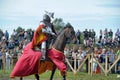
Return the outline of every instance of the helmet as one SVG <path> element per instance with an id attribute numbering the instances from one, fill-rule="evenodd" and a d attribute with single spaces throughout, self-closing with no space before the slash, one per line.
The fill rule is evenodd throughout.
<path id="1" fill-rule="evenodd" d="M 51 22 L 49 21 L 51 21 L 50 17 L 46 14 L 44 14 L 43 17 L 43 21 Z"/>

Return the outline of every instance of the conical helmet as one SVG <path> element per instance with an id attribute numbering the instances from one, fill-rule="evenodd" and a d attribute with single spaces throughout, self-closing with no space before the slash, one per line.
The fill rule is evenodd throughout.
<path id="1" fill-rule="evenodd" d="M 49 22 L 51 21 L 50 17 L 46 14 L 43 15 L 43 20 Z"/>

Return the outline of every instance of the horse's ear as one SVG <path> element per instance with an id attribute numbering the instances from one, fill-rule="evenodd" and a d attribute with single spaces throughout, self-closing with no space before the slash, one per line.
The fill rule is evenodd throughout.
<path id="1" fill-rule="evenodd" d="M 73 26 L 69 23 L 67 23 L 65 27 L 71 27 Z"/>
<path id="2" fill-rule="evenodd" d="M 67 23 L 63 29 L 69 28 L 73 28 L 71 24 L 69 23 Z"/>
<path id="3" fill-rule="evenodd" d="M 69 23 L 67 23 L 64 28 L 64 29 L 67 28 L 72 28 L 72 25 Z"/>

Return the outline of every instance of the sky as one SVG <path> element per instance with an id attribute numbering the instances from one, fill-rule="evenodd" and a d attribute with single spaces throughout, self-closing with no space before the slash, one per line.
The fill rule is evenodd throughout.
<path id="1" fill-rule="evenodd" d="M 35 29 L 36 29 L 42 19 L 42 18 L 45 13 L 45 11 L 52 12 L 56 13 L 55 14 L 54 17 L 57 18 L 62 18 L 65 23 L 70 22 L 76 31 L 79 29 L 81 32 L 85 30 L 86 28 L 89 29 L 94 29 L 98 35 L 100 29 L 104 30 L 105 28 L 111 29 L 115 32 L 120 26 L 120 0 L 0 0 L 0 29 L 2 29 L 5 33 L 5 30 L 9 30 L 7 31 L 11 34 L 13 30 L 14 29 L 15 29 L 19 26 L 20 26 L 26 29 L 30 28 Z"/>

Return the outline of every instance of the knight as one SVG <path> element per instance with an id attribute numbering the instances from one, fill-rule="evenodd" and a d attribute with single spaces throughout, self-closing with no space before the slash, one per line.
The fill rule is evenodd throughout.
<path id="1" fill-rule="evenodd" d="M 45 14 L 43 16 L 43 20 L 41 21 L 40 22 L 39 26 L 37 28 L 34 33 L 33 39 L 32 40 L 32 44 L 31 48 L 37 50 L 39 46 L 39 49 L 41 46 L 42 57 L 43 61 L 46 57 L 46 52 L 49 48 L 52 40 L 57 34 L 52 23 L 51 24 L 51 19 L 49 15 Z"/>

